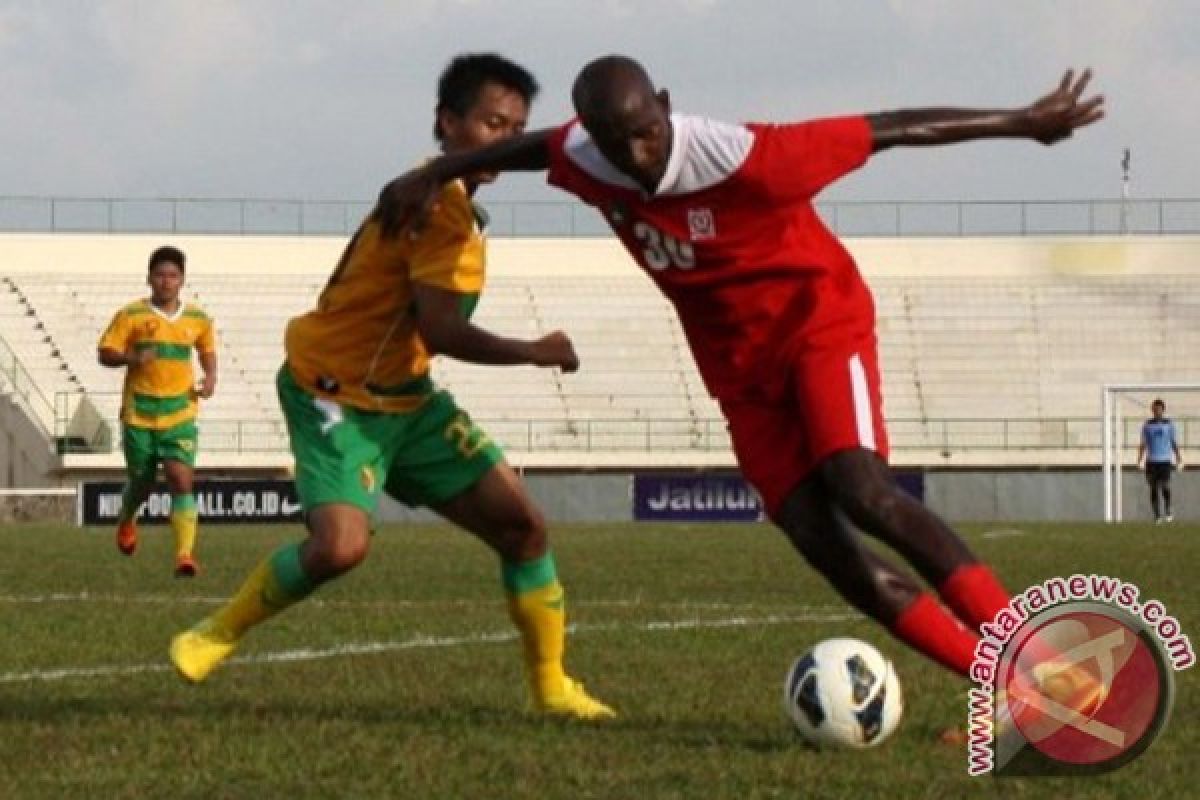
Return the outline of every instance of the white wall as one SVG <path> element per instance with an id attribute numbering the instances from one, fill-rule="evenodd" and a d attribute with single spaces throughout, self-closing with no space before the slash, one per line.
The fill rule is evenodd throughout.
<path id="1" fill-rule="evenodd" d="M 1200 236 L 1155 236 L 967 237 L 848 238 L 845 242 L 867 276 L 996 276 L 1135 275 L 1195 273 L 1200 265 Z M 0 273 L 50 272 L 144 274 L 149 253 L 160 244 L 173 244 L 188 253 L 189 269 L 214 274 L 325 274 L 331 271 L 346 244 L 346 237 L 50 234 L 0 234 Z M 636 269 L 618 241 L 612 238 L 522 238 L 497 238 L 490 242 L 489 268 L 494 274 L 511 275 L 625 274 Z"/>
<path id="2" fill-rule="evenodd" d="M 16 404 L 10 396 L 0 389 L 0 488 L 44 486 L 48 484 L 47 476 L 57 464 L 57 458 L 50 448 L 50 443 L 40 430 L 31 423 L 24 410 Z"/>

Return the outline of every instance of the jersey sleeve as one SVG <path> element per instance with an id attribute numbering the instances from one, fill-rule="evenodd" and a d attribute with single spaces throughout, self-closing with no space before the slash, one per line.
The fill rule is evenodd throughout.
<path id="1" fill-rule="evenodd" d="M 759 151 L 755 158 L 757 179 L 766 195 L 775 201 L 797 201 L 811 199 L 827 185 L 864 164 L 872 151 L 873 139 L 870 127 L 864 116 L 847 116 L 780 125 L 750 125 L 756 136 L 755 148 Z"/>
<path id="2" fill-rule="evenodd" d="M 207 317 L 194 346 L 198 353 L 215 353 L 216 349 L 216 344 L 215 327 L 211 317 Z"/>
<path id="3" fill-rule="evenodd" d="M 478 268 L 466 254 L 475 223 L 470 202 L 462 188 L 448 185 L 442 192 L 425 228 L 414 242 L 409 262 L 410 279 L 415 282 L 457 292 L 470 293 L 479 291 L 482 277 Z"/>
<path id="4" fill-rule="evenodd" d="M 130 322 L 130 316 L 122 309 L 115 314 L 109 325 L 102 334 L 98 344 L 98 349 L 110 349 L 124 354 L 130 349 L 132 329 Z"/>
<path id="5" fill-rule="evenodd" d="M 575 195 L 586 202 L 592 202 L 595 198 L 589 196 L 589 183 L 583 179 L 582 171 L 572 163 L 566 151 L 566 141 L 574 125 L 579 124 L 577 120 L 571 120 L 552 133 L 548 140 L 548 158 L 547 183 Z"/>

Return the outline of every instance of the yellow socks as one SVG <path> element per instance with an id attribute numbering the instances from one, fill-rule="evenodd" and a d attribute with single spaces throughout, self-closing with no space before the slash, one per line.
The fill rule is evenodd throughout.
<path id="1" fill-rule="evenodd" d="M 548 551 L 544 556 L 529 562 L 503 564 L 503 580 L 508 599 L 509 615 L 521 634 L 525 662 L 532 686 L 539 696 L 559 692 L 566 678 L 562 662 L 565 644 L 565 613 L 564 592 L 558 581 L 553 557 Z"/>
<path id="2" fill-rule="evenodd" d="M 312 593 L 318 584 L 306 575 L 300 562 L 300 543 L 293 543 L 282 546 L 257 566 L 230 600 L 212 616 L 213 621 L 234 636 L 239 637 L 248 629 L 285 609 Z"/>
<path id="3" fill-rule="evenodd" d="M 197 536 L 198 518 L 195 497 L 192 493 L 172 495 L 172 501 L 169 522 L 175 538 L 176 552 L 176 558 L 192 556 Z"/>

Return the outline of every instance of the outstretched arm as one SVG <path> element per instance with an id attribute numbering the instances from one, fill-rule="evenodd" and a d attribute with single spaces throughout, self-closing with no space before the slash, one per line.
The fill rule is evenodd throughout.
<path id="1" fill-rule="evenodd" d="M 410 171 L 389 182 L 381 191 L 376 210 L 385 237 L 393 237 L 415 222 L 419 224 L 428 213 L 442 185 L 451 180 L 480 172 L 531 171 L 546 170 L 549 166 L 549 154 L 548 143 L 553 129 L 542 129 L 506 139 L 481 149 L 440 156 L 421 167 Z"/>
<path id="2" fill-rule="evenodd" d="M 875 113 L 867 116 L 873 135 L 873 151 L 877 152 L 893 146 L 925 146 L 949 144 L 983 138 L 1028 138 L 1050 145 L 1070 136 L 1074 130 L 1097 121 L 1104 116 L 1104 96 L 1095 95 L 1083 100 L 1083 94 L 1091 78 L 1091 70 L 1087 69 L 1077 77 L 1072 69 L 1067 71 L 1056 88 L 1027 107 L 1004 110 L 945 108 L 914 109 Z"/>

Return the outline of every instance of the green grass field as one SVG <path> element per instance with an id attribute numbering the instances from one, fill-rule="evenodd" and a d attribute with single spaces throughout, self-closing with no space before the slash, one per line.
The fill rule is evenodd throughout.
<path id="1" fill-rule="evenodd" d="M 168 669 L 165 652 L 171 634 L 212 610 L 274 544 L 300 536 L 299 528 L 206 528 L 201 535 L 202 576 L 188 583 L 171 578 L 168 536 L 151 528 L 133 560 L 117 555 L 108 532 L 31 524 L 0 530 L 0 798 L 720 798 L 1195 797 L 1200 779 L 1195 753 L 1200 740 L 1200 669 L 1177 673 L 1177 700 L 1170 726 L 1148 753 L 1122 770 L 1092 779 L 969 779 L 964 750 L 937 742 L 938 731 L 965 722 L 966 683 L 925 662 L 855 615 L 765 526 L 561 525 L 552 532 L 573 625 L 567 657 L 572 671 L 623 714 L 616 723 L 593 726 L 535 718 L 526 713 L 518 652 L 504 611 L 496 564 L 482 544 L 444 527 L 391 527 L 380 530 L 366 565 L 253 633 L 233 662 L 200 686 L 186 686 Z M 1120 576 L 1162 601 L 1200 645 L 1200 526 L 1004 525 L 1023 532 L 988 536 L 986 526 L 966 529 L 973 546 L 1018 590 L 1049 576 L 1084 571 Z M 873 752 L 816 752 L 800 744 L 780 708 L 781 681 L 793 657 L 809 644 L 835 634 L 865 637 L 894 659 L 906 694 L 907 714 L 895 738 Z"/>

